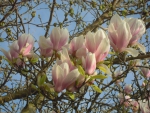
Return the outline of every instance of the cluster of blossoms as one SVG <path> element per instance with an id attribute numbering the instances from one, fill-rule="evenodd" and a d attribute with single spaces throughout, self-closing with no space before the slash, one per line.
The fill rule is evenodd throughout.
<path id="1" fill-rule="evenodd" d="M 138 43 L 138 41 L 144 33 L 145 31 L 145 27 L 143 23 L 140 19 L 129 18 L 122 20 L 117 14 L 112 17 L 110 21 L 110 25 L 108 27 L 108 37 L 104 30 L 98 30 L 98 31 L 94 33 L 89 31 L 85 36 L 74 37 L 71 41 L 72 42 L 68 43 L 69 39 L 69 34 L 67 29 L 55 27 L 52 31 L 50 35 L 50 37 L 46 38 L 42 36 L 39 39 L 39 51 L 41 56 L 46 58 L 51 57 L 55 54 L 56 61 L 55 64 L 52 69 L 52 75 L 53 83 L 55 91 L 60 92 L 65 89 L 69 90 L 70 91 L 76 91 L 76 89 L 82 85 L 85 80 L 85 76 L 81 75 L 77 67 L 78 65 L 82 66 L 85 72 L 85 75 L 94 75 L 96 70 L 97 63 L 104 61 L 105 57 L 108 55 L 110 48 L 110 44 L 114 50 L 114 51 L 118 52 L 122 52 L 126 51 L 132 55 L 132 56 L 136 56 L 138 55 L 138 51 L 132 48 L 127 48 L 137 44 L 143 52 L 145 52 L 144 48 L 145 47 Z M 0 49 L 11 63 L 18 65 L 22 65 L 24 62 L 24 58 L 31 58 L 36 56 L 33 52 L 33 50 L 34 40 L 32 36 L 27 34 L 24 34 L 19 37 L 17 41 L 13 42 L 13 43 L 10 47 L 10 51 L 5 51 L 4 49 Z"/>
<path id="2" fill-rule="evenodd" d="M 129 48 L 129 46 L 132 46 L 137 45 L 141 50 L 141 51 L 145 53 L 145 48 L 142 44 L 138 43 L 138 41 L 145 32 L 145 26 L 142 20 L 133 18 L 127 18 L 123 20 L 119 17 L 119 15 L 115 14 L 117 15 L 115 15 L 111 18 L 109 27 L 108 28 L 108 34 L 110 41 L 110 43 L 113 48 L 116 52 L 121 52 L 126 51 L 132 55 L 133 56 L 137 56 L 139 52 L 133 49 L 134 48 Z"/>
<path id="3" fill-rule="evenodd" d="M 18 40 L 13 42 L 11 46 L 9 46 L 10 50 L 9 51 L 5 51 L 5 50 L 1 48 L 0 50 L 2 51 L 7 58 L 8 61 L 17 65 L 18 66 L 23 65 L 23 61 L 26 57 L 29 58 L 36 57 L 36 56 L 32 50 L 33 49 L 34 41 L 33 37 L 31 35 L 27 34 L 22 34 L 18 39 Z"/>
<path id="4" fill-rule="evenodd" d="M 96 71 L 97 65 L 101 63 L 105 69 L 106 65 L 102 64 L 104 60 L 107 56 L 109 52 L 111 46 L 115 52 L 119 53 L 122 52 L 127 52 L 133 56 L 137 56 L 140 52 L 137 50 L 132 48 L 133 46 L 137 45 L 144 54 L 145 52 L 145 47 L 141 44 L 137 42 L 145 32 L 145 26 L 142 21 L 143 20 L 131 18 L 127 18 L 123 20 L 116 14 L 111 18 L 110 23 L 108 27 L 108 36 L 103 30 L 99 30 L 94 33 L 89 31 L 85 36 L 82 35 L 78 37 L 74 37 L 69 44 L 69 34 L 67 29 L 55 27 L 48 38 L 41 36 L 38 41 L 39 47 L 39 52 L 41 57 L 48 58 L 52 58 L 54 55 L 54 65 L 52 68 L 52 77 L 54 90 L 57 92 L 61 92 L 65 89 L 73 92 L 77 90 L 83 85 L 88 82 L 94 82 L 92 81 L 88 81 L 90 77 L 96 75 Z M 25 64 L 25 61 L 38 56 L 34 54 L 33 48 L 34 44 L 34 40 L 32 36 L 28 34 L 24 34 L 19 37 L 17 41 L 13 42 L 11 46 L 9 51 L 5 51 L 4 49 L 0 49 L 4 54 L 9 62 L 15 65 L 20 66 Z M 124 89 L 125 96 L 122 94 L 119 95 L 120 102 L 124 104 L 127 107 L 132 106 L 133 111 L 137 111 L 139 108 L 139 104 L 143 113 L 147 113 L 146 110 L 149 110 L 149 107 L 142 107 L 143 106 L 148 106 L 148 101 L 144 100 L 146 102 L 144 103 L 141 101 L 137 102 L 132 100 L 129 95 L 132 91 L 131 85 L 126 85 Z M 150 77 L 150 70 L 146 68 L 142 68 L 141 70 L 144 76 Z M 117 77 L 123 73 L 120 71 L 116 71 L 114 77 Z M 84 72 L 82 74 L 79 70 L 79 66 L 83 67 Z M 120 79 L 115 82 L 118 84 L 124 80 Z M 134 65 L 139 65 L 138 63 L 134 63 Z"/>

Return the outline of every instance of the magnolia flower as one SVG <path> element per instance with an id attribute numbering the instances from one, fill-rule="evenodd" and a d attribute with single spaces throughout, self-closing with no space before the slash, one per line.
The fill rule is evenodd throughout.
<path id="1" fill-rule="evenodd" d="M 51 42 L 49 38 L 46 39 L 45 37 L 41 36 L 40 36 L 39 40 L 38 44 L 39 42 L 40 54 L 45 57 L 50 57 L 52 54 L 53 53 L 52 46 Z"/>
<path id="2" fill-rule="evenodd" d="M 89 74 L 93 74 L 96 68 L 96 63 L 95 54 L 90 53 L 89 52 L 85 58 L 83 56 L 82 59 L 82 63 L 86 73 Z"/>
<path id="3" fill-rule="evenodd" d="M 33 37 L 29 34 L 22 34 L 18 39 L 19 52 L 24 56 L 25 56 L 29 55 L 32 49 L 33 49 L 34 41 Z M 12 47 L 10 48 L 16 48 L 16 45 L 15 45 Z M 15 50 L 16 49 L 14 49 L 14 50 Z"/>
<path id="4" fill-rule="evenodd" d="M 139 19 L 130 18 L 126 18 L 125 21 L 129 24 L 131 33 L 132 35 L 132 37 L 129 43 L 131 45 L 136 45 L 144 54 L 146 51 L 145 46 L 141 45 L 143 44 L 138 43 L 138 41 L 142 36 L 145 32 L 145 26 L 143 21 Z"/>
<path id="5" fill-rule="evenodd" d="M 143 21 L 139 19 L 131 18 L 126 18 L 125 20 L 129 25 L 132 36 L 132 38 L 131 38 L 129 43 L 132 45 L 133 44 L 137 42 L 145 32 L 145 26 Z"/>
<path id="6" fill-rule="evenodd" d="M 132 35 L 131 34 L 129 24 L 128 26 L 127 22 L 123 21 L 120 17 L 120 16 L 116 14 L 116 15 L 113 16 L 110 21 L 110 24 L 108 28 L 108 34 L 110 41 L 110 43 L 114 50 L 120 52 L 124 51 L 127 47 L 131 38 L 132 38 Z"/>
<path id="7" fill-rule="evenodd" d="M 62 49 L 62 47 L 66 45 L 68 43 L 69 35 L 68 30 L 66 29 L 61 28 L 57 27 L 53 28 L 53 29 L 50 35 L 50 40 L 53 46 L 53 50 L 54 50 L 58 51 Z"/>
<path id="8" fill-rule="evenodd" d="M 147 68 L 141 68 L 141 70 L 143 74 L 146 78 L 149 78 L 150 76 L 150 70 Z"/>
<path id="9" fill-rule="evenodd" d="M 31 53 L 33 47 L 34 41 L 33 37 L 31 35 L 27 34 L 22 34 L 18 39 L 18 40 L 13 42 L 11 46 L 9 46 L 10 50 L 9 51 L 5 51 L 5 50 L 1 48 L 0 50 L 2 51 L 9 61 L 13 62 L 14 64 L 14 61 L 17 65 L 21 65 L 22 63 L 22 61 L 19 56 L 20 55 L 24 56 L 22 57 L 26 56 L 27 57 L 32 55 L 32 51 Z"/>
<path id="10" fill-rule="evenodd" d="M 126 85 L 124 89 L 125 93 L 130 94 L 132 92 L 132 88 L 131 85 Z"/>
<path id="11" fill-rule="evenodd" d="M 81 36 L 73 38 L 70 43 L 69 46 L 70 44 L 69 50 L 70 54 L 72 54 L 74 56 L 79 57 L 77 58 L 82 58 L 82 56 L 86 56 L 87 52 L 87 50 L 85 46 L 85 40 L 82 34 Z"/>
<path id="12" fill-rule="evenodd" d="M 116 52 L 122 52 L 126 51 L 132 55 L 132 56 L 136 56 L 138 55 L 138 51 L 131 48 L 127 48 L 129 44 L 132 37 L 131 30 L 130 32 L 130 27 L 128 23 L 120 18 L 120 16 L 116 14 L 117 15 L 115 15 L 111 18 L 109 27 L 108 28 L 108 34 L 110 41 L 110 43 L 113 48 Z"/>
<path id="13" fill-rule="evenodd" d="M 75 81 L 77 82 L 75 82 L 68 87 L 67 90 L 73 92 L 77 91 L 85 84 L 83 83 L 87 81 L 84 80 L 86 80 L 85 76 L 80 74 L 77 80 Z"/>
<path id="14" fill-rule="evenodd" d="M 57 64 L 61 64 L 65 62 L 67 62 L 67 63 L 69 66 L 70 71 L 74 69 L 75 69 L 75 67 L 70 59 L 67 49 L 63 47 L 61 51 L 58 52 L 60 56 L 60 60 L 56 59 L 58 60 L 56 60 Z"/>
<path id="15" fill-rule="evenodd" d="M 110 47 L 110 43 L 108 38 L 106 34 L 103 30 L 98 30 L 96 33 L 88 32 L 85 37 L 85 45 L 89 52 L 93 53 L 95 54 L 96 62 L 99 62 L 104 60 L 104 59 L 107 55 L 109 51 Z"/>
<path id="16" fill-rule="evenodd" d="M 59 65 L 57 65 L 57 62 L 52 69 L 52 77 L 54 85 L 54 87 L 55 91 L 60 92 L 65 89 L 66 89 L 77 80 L 80 74 L 78 70 L 79 69 L 75 69 L 71 71 L 70 72 L 69 65 L 67 63 L 63 63 Z"/>

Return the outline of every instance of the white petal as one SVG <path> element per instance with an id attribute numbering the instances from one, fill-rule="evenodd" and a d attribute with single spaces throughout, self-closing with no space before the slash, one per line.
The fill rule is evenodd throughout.
<path id="1" fill-rule="evenodd" d="M 130 54 L 134 57 L 138 56 L 139 53 L 138 50 L 136 50 L 132 48 L 126 48 L 124 51 L 128 52 Z"/>
<path id="2" fill-rule="evenodd" d="M 106 70 L 106 74 L 110 75 L 111 77 L 111 72 L 109 68 L 104 64 L 102 64 L 98 65 Z"/>
<path id="3" fill-rule="evenodd" d="M 73 70 L 67 75 L 62 84 L 62 86 L 66 88 L 77 80 L 80 74 L 78 70 L 79 69 L 75 69 Z"/>
<path id="4" fill-rule="evenodd" d="M 146 53 L 146 49 L 145 46 L 139 43 L 134 44 L 137 45 L 142 52 L 145 53 Z"/>
<path id="5" fill-rule="evenodd" d="M 40 36 L 39 40 L 38 44 L 39 42 L 39 46 L 43 49 L 46 49 L 50 47 L 47 42 L 46 38 L 44 36 Z"/>

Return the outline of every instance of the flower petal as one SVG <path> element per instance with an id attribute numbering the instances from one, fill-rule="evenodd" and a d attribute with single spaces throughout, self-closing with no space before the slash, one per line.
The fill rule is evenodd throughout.
<path id="1" fill-rule="evenodd" d="M 139 53 L 138 50 L 136 50 L 132 48 L 126 48 L 124 51 L 128 52 L 130 54 L 134 57 L 138 56 Z"/>
<path id="2" fill-rule="evenodd" d="M 137 45 L 143 53 L 146 53 L 146 49 L 145 46 L 139 43 L 135 43 L 135 45 Z"/>
<path id="3" fill-rule="evenodd" d="M 66 88 L 70 85 L 77 80 L 80 74 L 78 70 L 79 69 L 75 69 L 71 71 L 66 77 L 63 82 L 62 87 L 65 87 Z"/>
<path id="4" fill-rule="evenodd" d="M 5 51 L 3 48 L 0 48 L 0 52 L 1 50 L 5 56 L 6 56 L 8 60 L 12 60 L 12 58 L 10 52 Z"/>

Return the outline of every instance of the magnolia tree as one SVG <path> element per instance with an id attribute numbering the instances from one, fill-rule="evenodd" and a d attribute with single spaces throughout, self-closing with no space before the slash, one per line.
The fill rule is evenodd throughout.
<path id="1" fill-rule="evenodd" d="M 148 31 L 150 27 L 149 6 L 150 0 L 132 1 L 112 0 L 108 1 L 102 0 L 61 0 L 63 1 L 36 0 L 32 1 L 28 0 L 5 0 L 0 2 L 0 6 L 2 9 L 0 12 L 0 39 L 1 43 L 0 48 L 1 54 L 0 58 L 1 62 L 0 67 L 0 112 L 9 113 L 84 113 L 82 112 L 90 113 L 94 112 L 101 113 L 113 113 L 117 112 L 122 113 L 150 113 L 150 98 L 149 77 L 150 79 L 149 59 L 150 55 L 149 50 L 149 35 Z M 42 13 L 46 13 L 46 20 Z"/>

